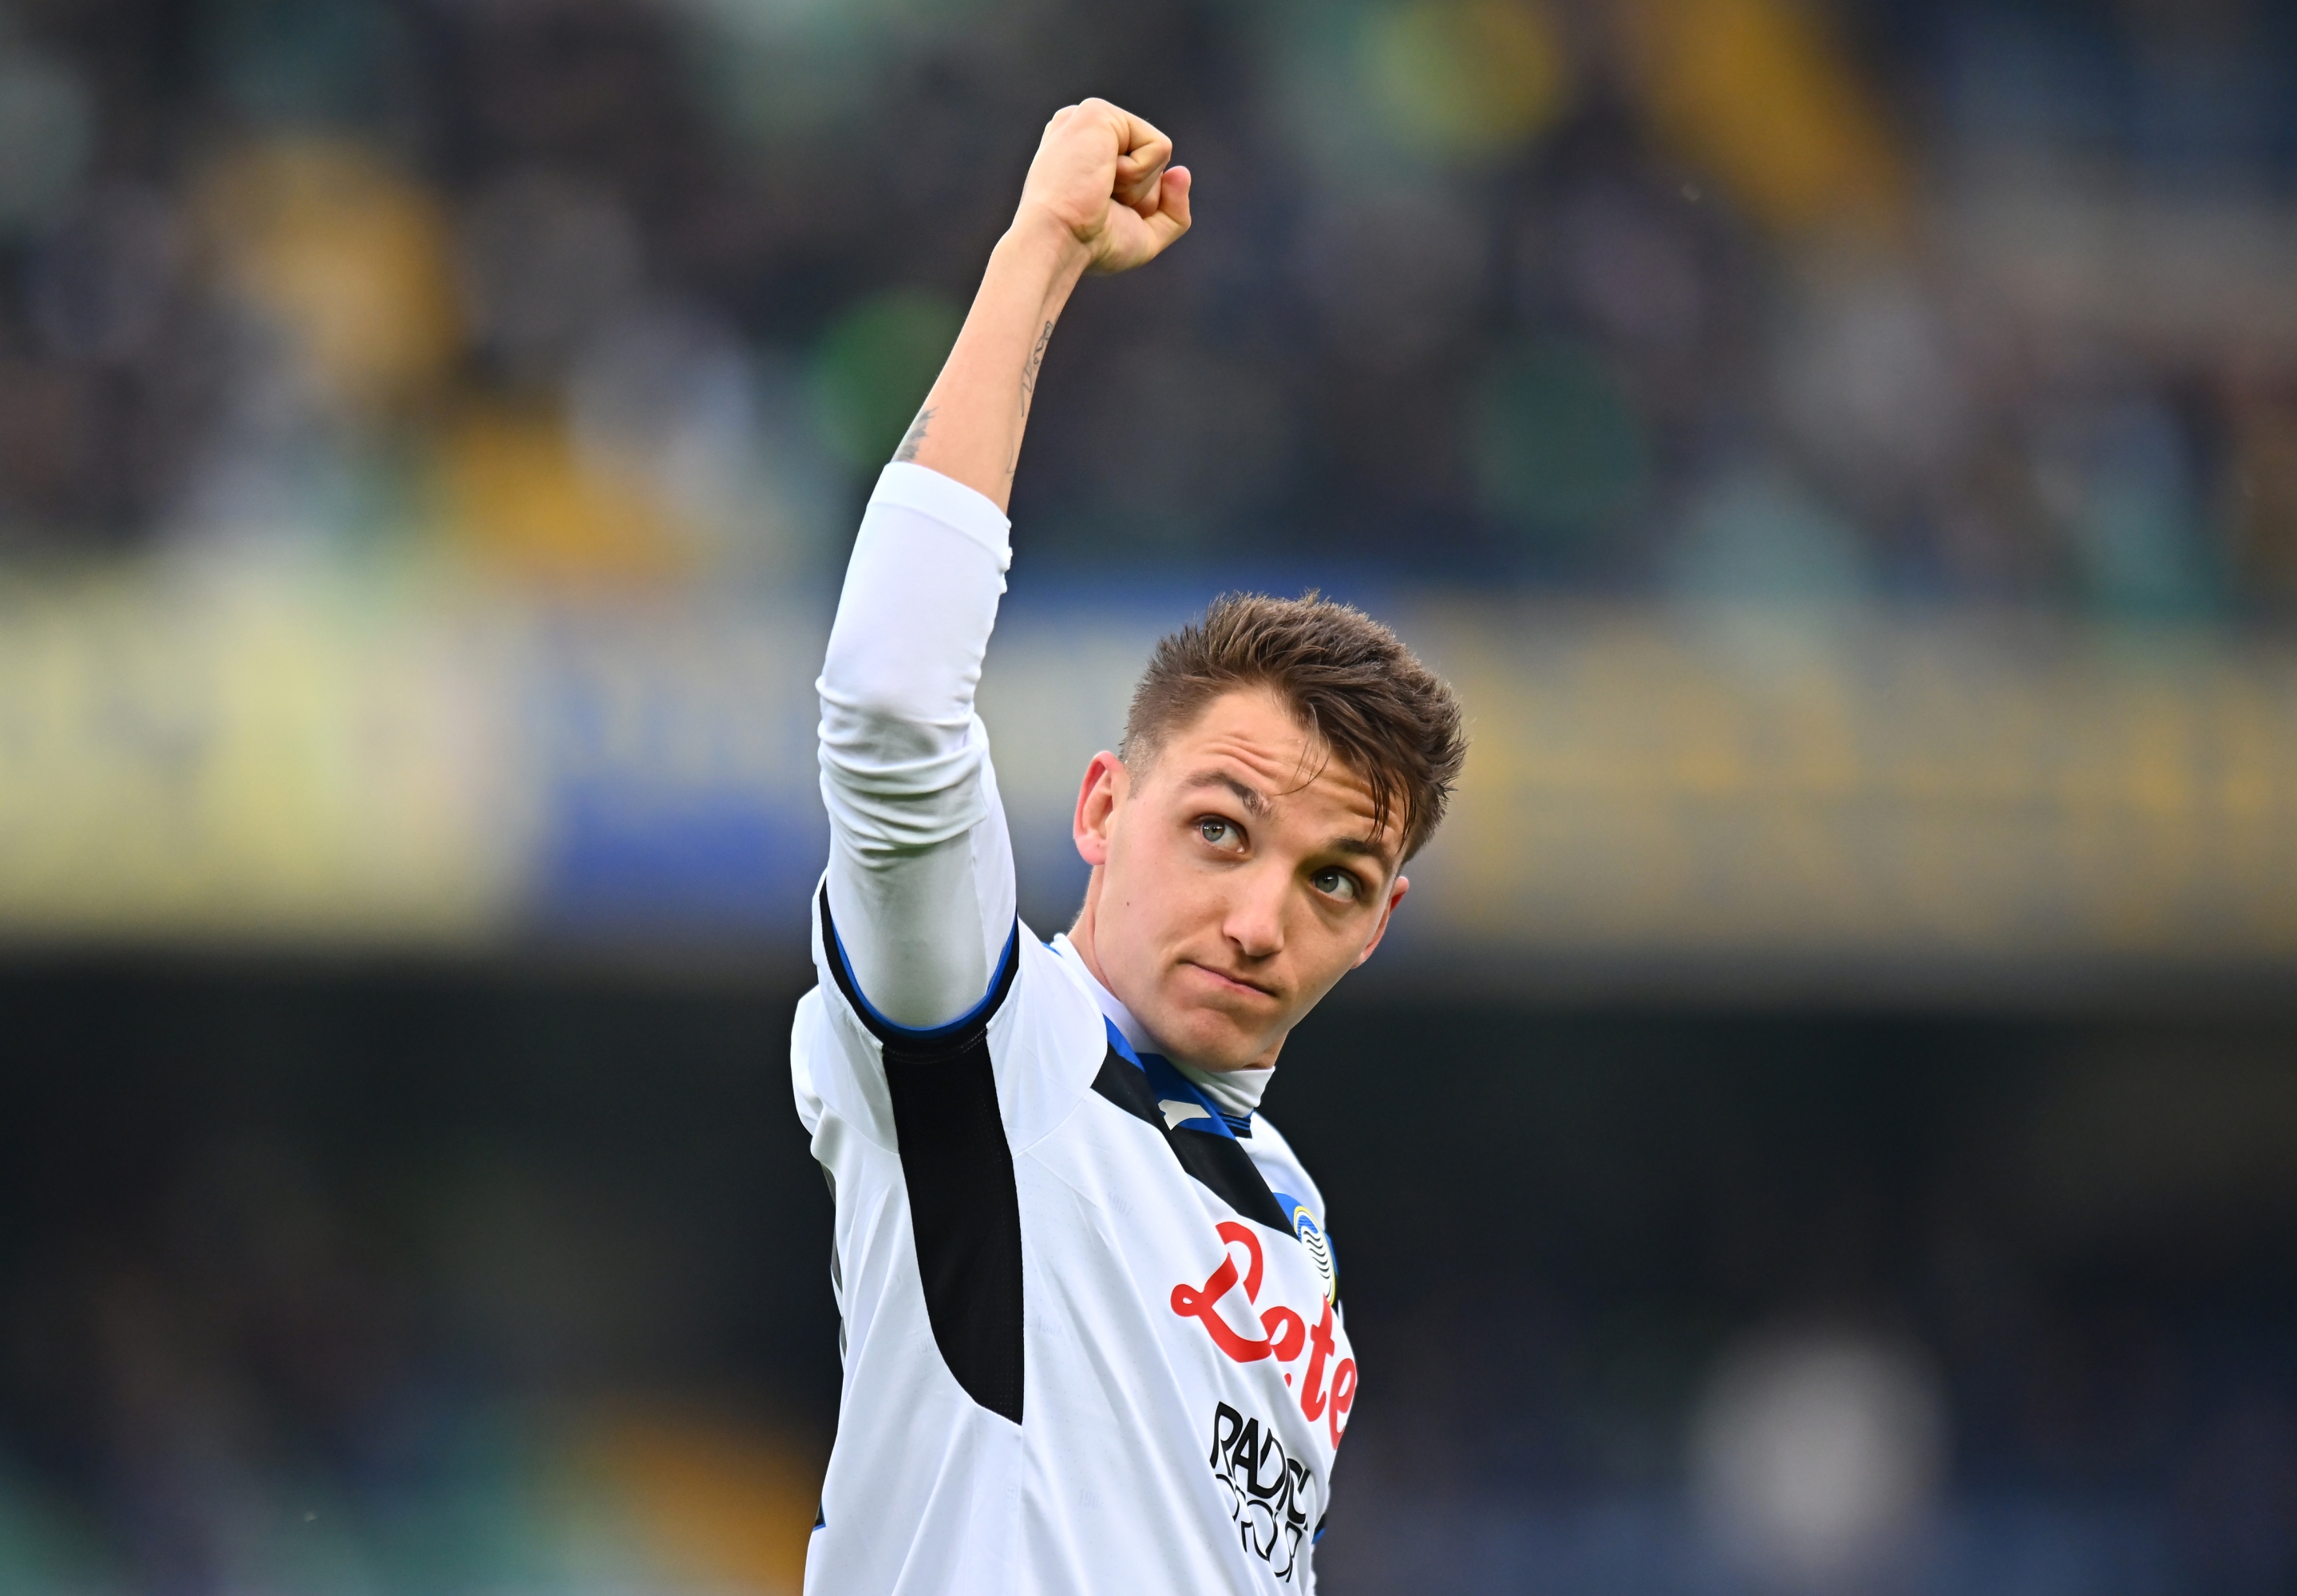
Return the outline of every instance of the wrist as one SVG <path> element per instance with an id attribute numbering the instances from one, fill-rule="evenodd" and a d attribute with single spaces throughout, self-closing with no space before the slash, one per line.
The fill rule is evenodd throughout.
<path id="1" fill-rule="evenodd" d="M 1046 273 L 1049 289 L 1065 295 L 1086 272 L 1091 262 L 1091 251 L 1065 220 L 1037 206 L 1023 205 L 996 246 L 996 253 L 1025 262 Z"/>

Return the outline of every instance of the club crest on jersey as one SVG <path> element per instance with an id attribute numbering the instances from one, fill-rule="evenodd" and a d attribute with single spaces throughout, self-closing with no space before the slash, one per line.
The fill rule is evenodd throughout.
<path id="1" fill-rule="evenodd" d="M 1337 1304 L 1338 1299 L 1336 1264 L 1330 1245 L 1316 1218 L 1306 1204 L 1285 1192 L 1273 1193 L 1279 1206 L 1283 1210 L 1316 1270 L 1327 1302 Z"/>

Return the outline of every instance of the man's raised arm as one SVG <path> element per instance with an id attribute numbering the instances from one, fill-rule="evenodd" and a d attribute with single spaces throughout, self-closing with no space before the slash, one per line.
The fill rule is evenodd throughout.
<path id="1" fill-rule="evenodd" d="M 836 936 L 824 956 L 843 960 L 864 1001 L 893 1025 L 925 1030 L 961 1018 L 987 991 L 1013 931 L 1012 860 L 973 698 L 1009 557 L 1005 507 L 1040 365 L 1062 307 L 1085 271 L 1119 272 L 1151 259 L 1189 226 L 1187 171 L 1169 166 L 1171 144 L 1155 128 L 1102 101 L 1062 109 L 1048 124 L 1012 225 L 997 244 L 957 343 L 872 499 L 855 545 L 820 680 L 822 789 L 833 831 L 827 888 Z"/>
<path id="2" fill-rule="evenodd" d="M 894 458 L 926 466 L 967 485 L 1005 509 L 1039 368 L 1061 310 L 1082 274 L 1124 271 L 1154 258 L 1189 228 L 1190 173 L 1170 165 L 1171 142 L 1151 125 L 1103 101 L 1089 100 L 1058 111 L 1045 129 L 1012 225 L 1000 238 L 952 351 Z"/>

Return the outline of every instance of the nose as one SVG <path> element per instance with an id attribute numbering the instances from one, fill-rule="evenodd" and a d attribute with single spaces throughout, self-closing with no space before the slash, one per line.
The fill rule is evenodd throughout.
<path id="1" fill-rule="evenodd" d="M 1232 892 L 1223 926 L 1224 934 L 1246 960 L 1264 960 L 1280 951 L 1284 944 L 1284 914 L 1288 879 L 1284 870 L 1264 868 L 1241 870 L 1231 876 Z"/>

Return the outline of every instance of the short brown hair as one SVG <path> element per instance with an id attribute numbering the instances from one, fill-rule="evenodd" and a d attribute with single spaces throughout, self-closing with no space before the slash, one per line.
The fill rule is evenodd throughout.
<path id="1" fill-rule="evenodd" d="M 1420 850 L 1440 821 L 1464 761 L 1466 741 L 1457 697 L 1387 627 L 1350 605 L 1324 599 L 1313 590 L 1297 600 L 1234 592 L 1214 600 L 1201 622 L 1166 636 L 1157 645 L 1132 697 L 1120 753 L 1129 762 L 1150 763 L 1169 735 L 1192 723 L 1216 697 L 1239 687 L 1264 687 L 1284 701 L 1313 740 L 1367 782 L 1373 805 L 1375 835 L 1400 812 L 1406 860 Z"/>

